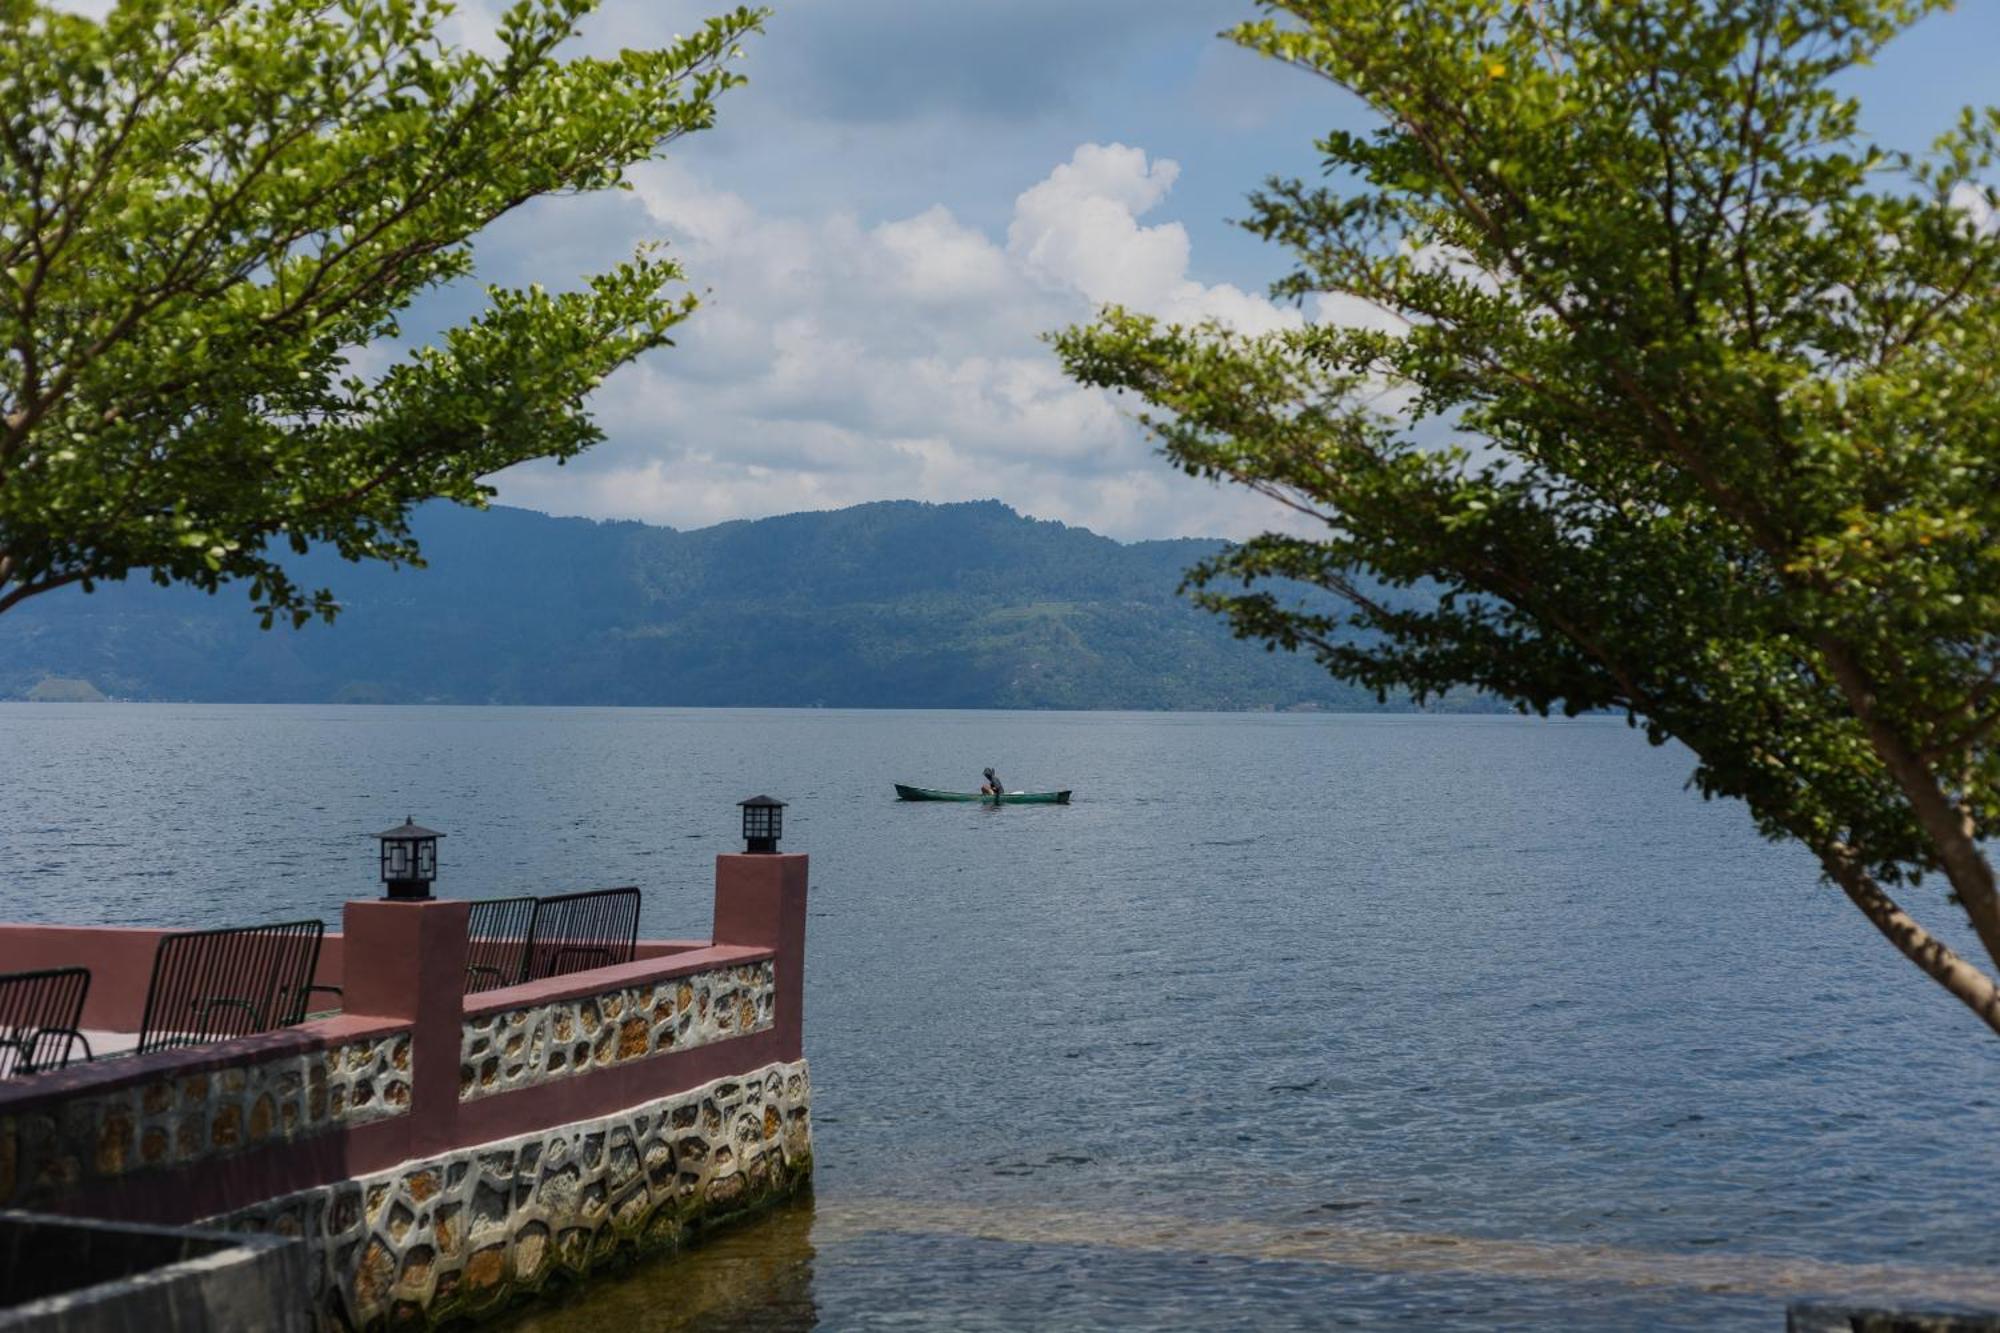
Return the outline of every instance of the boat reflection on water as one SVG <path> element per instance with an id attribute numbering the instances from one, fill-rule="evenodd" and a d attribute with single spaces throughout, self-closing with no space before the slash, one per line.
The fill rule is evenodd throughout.
<path id="1" fill-rule="evenodd" d="M 753 1219 L 716 1232 L 679 1253 L 648 1260 L 620 1273 L 594 1276 L 587 1285 L 533 1304 L 497 1326 L 506 1333 L 571 1333 L 580 1328 L 614 1329 L 621 1333 L 664 1333 L 722 1327 L 759 1333 L 801 1333 L 818 1325 L 819 1313 L 814 1293 L 813 1203 L 809 1189 Z"/>

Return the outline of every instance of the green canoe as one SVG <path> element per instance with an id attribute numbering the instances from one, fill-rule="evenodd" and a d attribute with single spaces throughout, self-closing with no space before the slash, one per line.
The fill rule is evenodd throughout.
<path id="1" fill-rule="evenodd" d="M 912 801 L 974 802 L 996 804 L 1069 804 L 1071 794 L 1069 790 L 1050 792 L 1011 792 L 996 796 L 928 789 L 898 783 L 894 785 L 900 800 Z"/>

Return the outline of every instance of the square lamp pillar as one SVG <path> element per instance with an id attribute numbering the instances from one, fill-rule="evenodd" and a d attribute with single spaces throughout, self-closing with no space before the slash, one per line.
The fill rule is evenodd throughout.
<path id="1" fill-rule="evenodd" d="M 407 816 L 404 824 L 377 835 L 381 845 L 381 876 L 388 900 L 421 901 L 430 899 L 437 868 L 436 842 L 443 834 L 417 825 Z"/>

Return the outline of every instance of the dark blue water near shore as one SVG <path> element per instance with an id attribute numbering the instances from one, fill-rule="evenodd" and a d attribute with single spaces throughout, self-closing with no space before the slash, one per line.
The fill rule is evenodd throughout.
<path id="1" fill-rule="evenodd" d="M 808 1025 L 819 1171 L 815 1197 L 679 1261 L 525 1322 L 523 1327 L 907 1327 L 1361 1326 L 1781 1327 L 1783 1301 L 1816 1293 L 1995 1300 L 2000 1262 L 1989 1219 L 2000 1168 L 2000 1046 L 1890 950 L 1795 850 L 1760 843 L 1742 812 L 1684 791 L 1689 762 L 1608 720 L 1055 714 L 0 706 L 0 892 L 13 919 L 192 923 L 337 913 L 342 896 L 371 892 L 371 833 L 410 814 L 447 832 L 441 889 L 466 896 L 626 882 L 646 888 L 649 933 L 703 933 L 712 854 L 730 848 L 736 799 L 765 789 L 789 800 L 786 847 L 814 856 Z M 991 809 L 894 803 L 891 780 L 969 787 L 989 762 L 1015 787 L 1074 786 L 1074 807 Z M 1910 904 L 1958 940 L 1954 911 L 1925 888 Z"/>

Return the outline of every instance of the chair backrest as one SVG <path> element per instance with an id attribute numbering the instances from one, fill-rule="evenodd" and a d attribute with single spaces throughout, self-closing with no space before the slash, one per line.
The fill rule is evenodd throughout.
<path id="1" fill-rule="evenodd" d="M 79 1027 L 90 980 L 89 970 L 78 966 L 0 975 L 0 1079 L 63 1068 L 70 1058 L 73 1044 L 81 1040 Z"/>
<path id="2" fill-rule="evenodd" d="M 207 1043 L 293 1025 L 303 1020 L 325 929 L 319 920 L 297 921 L 164 935 L 156 950 L 139 1042 L 138 1053 Z"/>
<path id="3" fill-rule="evenodd" d="M 517 984 L 525 978 L 538 899 L 531 896 L 472 901 L 468 924 L 468 955 L 464 989 L 467 994 Z"/>
<path id="4" fill-rule="evenodd" d="M 635 886 L 544 897 L 537 900 L 524 980 L 534 980 L 631 961 L 635 957 L 641 892 Z"/>

